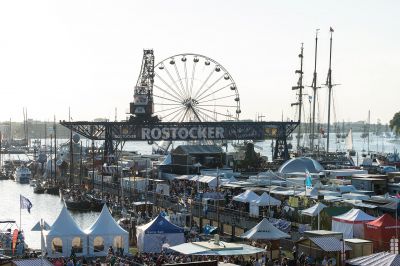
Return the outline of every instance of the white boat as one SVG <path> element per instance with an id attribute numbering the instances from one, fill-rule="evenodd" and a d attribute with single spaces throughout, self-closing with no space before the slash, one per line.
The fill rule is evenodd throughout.
<path id="1" fill-rule="evenodd" d="M 30 179 L 31 177 L 31 173 L 30 169 L 24 166 L 19 166 L 21 167 L 16 168 L 16 170 L 14 174 L 15 180 L 17 182 L 23 184 L 29 184 Z"/>

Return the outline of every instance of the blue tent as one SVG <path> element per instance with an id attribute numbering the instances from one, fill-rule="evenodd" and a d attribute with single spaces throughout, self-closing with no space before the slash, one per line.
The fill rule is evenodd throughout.
<path id="1" fill-rule="evenodd" d="M 177 233 L 183 233 L 184 229 L 178 226 L 173 224 L 160 214 L 153 220 L 147 224 L 143 226 L 145 234 L 158 234 Z"/>
<path id="2" fill-rule="evenodd" d="M 185 242 L 184 233 L 184 229 L 178 226 L 173 224 L 160 214 L 154 219 L 148 223 L 144 225 L 137 227 L 136 235 L 137 237 L 137 246 L 139 252 L 158 253 L 162 251 L 163 246 L 167 244 L 171 246 L 181 244 Z"/>

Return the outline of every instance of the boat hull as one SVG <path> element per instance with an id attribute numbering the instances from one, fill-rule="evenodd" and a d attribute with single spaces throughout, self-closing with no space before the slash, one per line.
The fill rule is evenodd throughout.
<path id="1" fill-rule="evenodd" d="M 91 211 L 91 202 L 87 201 L 76 201 L 64 200 L 65 205 L 68 210 L 77 211 Z"/>

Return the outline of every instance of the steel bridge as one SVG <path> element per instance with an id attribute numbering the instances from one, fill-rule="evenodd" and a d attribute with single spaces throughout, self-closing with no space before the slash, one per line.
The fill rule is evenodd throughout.
<path id="1" fill-rule="evenodd" d="M 273 159 L 287 159 L 289 156 L 287 141 L 287 137 L 293 132 L 298 125 L 298 122 L 252 122 L 238 121 L 216 122 L 150 122 L 144 123 L 140 121 L 108 122 L 98 122 L 80 121 L 74 122 L 60 121 L 60 124 L 81 135 L 92 140 L 105 140 L 104 152 L 106 157 L 116 153 L 118 145 L 123 144 L 127 141 L 146 141 L 150 143 L 163 140 L 168 141 L 194 141 L 213 140 L 217 141 L 230 140 L 256 140 L 275 139 Z"/>

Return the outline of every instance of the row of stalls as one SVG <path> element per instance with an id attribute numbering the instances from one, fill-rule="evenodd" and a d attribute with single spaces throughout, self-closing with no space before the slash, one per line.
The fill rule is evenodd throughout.
<path id="1" fill-rule="evenodd" d="M 79 227 L 65 207 L 62 210 L 55 222 L 48 230 L 44 232 L 45 238 L 45 248 L 49 257 L 55 258 L 60 257 L 68 257 L 72 254 L 79 256 L 107 256 L 110 246 L 116 252 L 120 254 L 127 254 L 129 251 L 129 233 L 120 226 L 113 218 L 106 205 L 104 205 L 102 210 L 96 221 L 87 229 L 83 230 Z M 161 214 L 148 223 L 137 227 L 136 231 L 138 251 L 147 253 L 160 252 L 167 246 L 171 246 L 181 244 L 185 242 L 184 229 L 172 223 Z"/>
<path id="2" fill-rule="evenodd" d="M 345 249 L 347 258 L 354 258 L 369 255 L 375 252 L 388 251 L 395 251 L 395 243 L 398 243 L 398 238 L 399 222 L 389 214 L 387 213 L 377 218 L 366 213 L 359 209 L 352 209 L 345 213 L 332 217 L 332 231 L 321 230 L 309 231 L 304 232 L 305 237 L 297 242 L 297 246 L 300 252 L 306 252 L 311 254 L 314 258 L 323 259 L 327 254 L 336 260 L 340 260 L 340 254 Z M 326 206 L 321 203 L 315 205 L 302 211 L 302 215 L 313 216 L 319 216 L 319 214 Z"/>
<path id="3" fill-rule="evenodd" d="M 75 253 L 78 256 L 103 256 L 107 255 L 109 247 L 112 247 L 114 251 L 117 251 L 121 254 L 126 254 L 129 250 L 129 233 L 121 227 L 118 224 L 113 218 L 106 205 L 104 205 L 100 214 L 96 221 L 87 229 L 83 230 L 79 227 L 65 207 L 61 211 L 61 212 L 50 229 L 44 232 L 45 238 L 46 250 L 49 257 L 67 257 Z"/>

